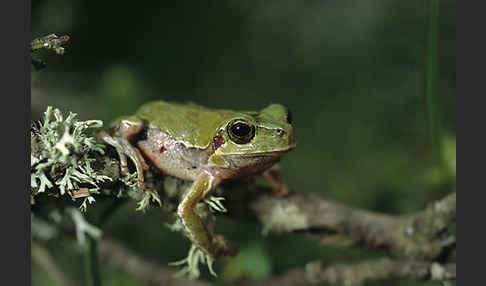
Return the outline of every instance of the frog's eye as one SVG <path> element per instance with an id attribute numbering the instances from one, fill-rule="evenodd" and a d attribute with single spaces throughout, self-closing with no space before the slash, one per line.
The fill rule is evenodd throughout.
<path id="1" fill-rule="evenodd" d="M 227 127 L 227 132 L 230 139 L 231 140 L 237 144 L 246 144 L 250 142 L 253 138 L 255 134 L 255 127 L 247 122 L 239 119 L 238 119 L 229 123 Z"/>

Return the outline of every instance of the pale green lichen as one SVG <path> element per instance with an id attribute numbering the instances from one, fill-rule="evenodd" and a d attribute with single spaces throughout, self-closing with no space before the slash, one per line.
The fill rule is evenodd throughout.
<path id="1" fill-rule="evenodd" d="M 103 233 L 100 229 L 86 221 L 84 217 L 77 208 L 67 208 L 66 211 L 71 218 L 75 226 L 76 236 L 78 243 L 81 247 L 86 247 L 87 243 L 86 235 L 88 235 L 95 239 L 99 239 Z"/>
<path id="2" fill-rule="evenodd" d="M 31 214 L 31 235 L 33 238 L 45 241 L 51 240 L 59 235 L 59 231 L 53 224 L 49 223 L 44 220 L 40 219 L 32 213 Z"/>
<path id="3" fill-rule="evenodd" d="M 138 176 L 137 172 L 134 172 L 121 177 L 120 180 L 123 183 L 130 189 L 135 190 L 137 190 L 138 186 Z"/>
<path id="4" fill-rule="evenodd" d="M 157 192 L 155 191 L 146 190 L 143 194 L 143 198 L 137 203 L 137 206 L 136 211 L 141 211 L 145 212 L 148 208 L 150 204 L 150 201 L 156 202 L 159 206 L 162 206 L 162 203 L 160 198 Z"/>
<path id="5" fill-rule="evenodd" d="M 95 202 L 95 198 L 91 196 L 90 196 L 83 198 L 83 202 L 79 208 L 81 212 L 85 212 L 87 211 L 87 207 L 88 203 L 91 204 Z"/>
<path id="6" fill-rule="evenodd" d="M 80 121 L 76 119 L 76 114 L 71 112 L 65 118 L 59 109 L 48 107 L 44 114 L 43 120 L 32 125 L 31 132 L 31 141 L 38 143 L 37 150 L 32 150 L 31 157 L 31 187 L 33 191 L 33 196 L 46 191 L 57 186 L 61 195 L 71 192 L 75 192 L 82 187 L 87 187 L 90 194 L 97 194 L 100 188 L 99 183 L 107 181 L 111 181 L 111 178 L 99 174 L 91 167 L 91 163 L 95 160 L 89 156 L 94 152 L 104 154 L 104 145 L 98 143 L 95 137 L 89 136 L 89 131 L 102 127 L 103 123 L 99 120 Z M 94 198 L 90 195 L 85 197 L 83 203 L 80 208 L 85 211 L 88 203 L 94 202 Z M 54 179 L 52 174 L 56 174 Z"/>
<path id="7" fill-rule="evenodd" d="M 263 225 L 262 232 L 263 235 L 267 235 L 271 231 L 277 233 L 287 232 L 299 229 L 307 229 L 309 225 L 308 217 L 295 205 L 287 201 L 280 201 L 273 205 L 274 202 L 272 198 L 266 197 L 258 202 L 258 207 L 267 211 L 261 216 L 260 220 Z"/>

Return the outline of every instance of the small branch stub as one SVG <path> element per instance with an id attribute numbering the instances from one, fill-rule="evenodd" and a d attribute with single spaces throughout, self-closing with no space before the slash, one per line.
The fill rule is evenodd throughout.
<path id="1" fill-rule="evenodd" d="M 54 34 L 51 34 L 46 36 L 39 38 L 34 39 L 31 43 L 31 52 L 34 52 L 41 49 L 48 49 L 53 50 L 59 55 L 63 55 L 65 51 L 65 50 L 62 46 L 66 44 L 69 40 L 70 39 L 68 35 L 64 35 L 60 37 Z"/>
<path id="2" fill-rule="evenodd" d="M 44 49 L 53 50 L 56 54 L 61 55 L 65 54 L 65 49 L 63 46 L 68 42 L 70 38 L 67 34 L 59 37 L 54 34 L 49 34 L 49 35 L 32 40 L 30 47 L 31 53 Z M 39 70 L 46 67 L 46 63 L 40 59 L 32 58 L 31 62 L 35 69 Z"/>

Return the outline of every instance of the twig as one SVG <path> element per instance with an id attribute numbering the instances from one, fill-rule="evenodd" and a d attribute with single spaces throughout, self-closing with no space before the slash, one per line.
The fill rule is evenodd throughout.
<path id="1" fill-rule="evenodd" d="M 93 286 L 98 286 L 102 285 L 101 281 L 99 261 L 98 260 L 98 241 L 92 237 L 88 237 L 88 246 L 84 250 L 85 261 L 86 271 L 86 280 L 88 281 L 88 285 Z"/>
<path id="2" fill-rule="evenodd" d="M 96 258 L 120 268 L 142 279 L 151 285 L 170 286 L 207 286 L 211 284 L 196 280 L 190 280 L 175 276 L 178 269 L 173 267 L 161 266 L 156 263 L 138 255 L 133 251 L 127 248 L 117 241 L 105 236 L 96 240 L 97 244 Z M 34 230 L 44 229 L 48 227 L 55 229 L 56 232 L 46 236 L 36 234 L 34 238 L 41 241 L 46 241 L 61 234 L 66 234 L 72 237 L 76 237 L 76 226 L 61 221 L 55 222 L 51 219 L 33 216 L 32 225 Z M 62 272 L 58 270 L 49 254 L 39 243 L 33 241 L 32 252 L 33 257 L 51 273 L 56 281 L 59 281 L 59 285 L 72 285 L 76 286 L 76 284 L 70 283 L 68 278 L 64 276 Z M 93 278 L 90 273 L 96 266 L 98 272 L 104 268 L 97 263 L 93 264 L 91 260 L 86 265 L 89 269 L 87 276 L 89 283 L 93 284 Z M 94 249 L 85 244 L 80 246 L 85 249 L 85 254 L 89 251 Z M 85 259 L 92 259 L 94 256 L 86 255 Z M 95 241 L 92 237 L 88 237 L 88 240 Z"/>
<path id="3" fill-rule="evenodd" d="M 31 245 L 32 259 L 36 261 L 39 265 L 43 267 L 49 275 L 54 281 L 58 286 L 69 285 L 76 286 L 77 284 L 64 274 L 64 272 L 60 269 L 59 269 L 54 260 L 47 250 L 39 244 L 32 240 Z"/>
<path id="4" fill-rule="evenodd" d="M 57 35 L 53 34 L 49 34 L 49 35 L 32 40 L 31 45 L 31 52 L 34 52 L 41 49 L 47 49 L 55 51 L 56 53 L 60 55 L 64 54 L 65 50 L 62 46 L 66 44 L 69 40 L 69 36 L 65 35 L 58 37 Z"/>
<path id="5" fill-rule="evenodd" d="M 69 36 L 65 35 L 60 37 L 54 34 L 49 34 L 49 35 L 32 40 L 30 47 L 31 54 L 37 51 L 44 49 L 56 51 L 54 52 L 59 55 L 63 55 L 65 51 L 64 47 L 61 46 L 65 45 L 69 40 Z M 31 61 L 32 64 L 36 70 L 39 70 L 46 67 L 46 63 L 40 59 L 32 58 Z"/>
<path id="6" fill-rule="evenodd" d="M 347 286 L 358 286 L 362 285 L 367 281 L 396 277 L 420 280 L 444 281 L 456 279 L 456 264 L 452 263 L 443 265 L 437 263 L 414 261 L 396 261 L 386 258 L 381 259 L 372 260 L 350 265 L 344 264 L 337 264 L 323 267 L 318 263 L 308 264 L 305 269 L 293 269 L 283 274 L 258 283 L 250 283 L 244 285 L 261 286 L 270 286 L 277 285 L 281 286 L 300 285 L 306 285 L 320 283 L 328 283 Z"/>
<path id="7" fill-rule="evenodd" d="M 189 280 L 181 278 L 174 278 L 175 270 L 170 270 L 166 267 L 162 267 L 139 256 L 132 251 L 126 248 L 114 240 L 105 238 L 100 241 L 99 246 L 100 256 L 106 261 L 111 264 L 119 267 L 126 271 L 131 273 L 154 285 L 175 286 L 205 286 L 210 285 L 204 282 L 195 280 Z"/>
<path id="8" fill-rule="evenodd" d="M 231 213 L 237 216 L 254 216 L 263 226 L 265 232 L 296 232 L 307 234 L 324 242 L 331 242 L 333 237 L 345 238 L 354 244 L 364 244 L 369 247 L 383 249 L 397 256 L 413 259 L 432 261 L 437 258 L 449 247 L 455 243 L 455 237 L 447 232 L 448 228 L 455 222 L 456 214 L 456 196 L 454 192 L 443 199 L 432 204 L 423 211 L 413 215 L 401 216 L 393 216 L 350 207 L 326 199 L 314 193 L 296 192 L 286 198 L 277 198 L 266 195 L 264 190 L 260 188 L 245 198 L 239 197 L 234 199 L 235 190 L 231 190 L 232 196 L 228 196 L 228 202 L 227 206 Z M 231 210 L 236 210 L 241 214 L 236 214 Z"/>

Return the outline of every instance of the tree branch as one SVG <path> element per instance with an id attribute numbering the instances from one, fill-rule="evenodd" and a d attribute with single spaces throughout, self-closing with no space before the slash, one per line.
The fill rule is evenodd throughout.
<path id="1" fill-rule="evenodd" d="M 102 259 L 113 265 L 117 266 L 128 272 L 137 276 L 152 284 L 149 285 L 172 286 L 205 286 L 210 284 L 196 280 L 191 280 L 180 278 L 174 278 L 175 270 L 170 270 L 166 267 L 162 267 L 146 259 L 141 257 L 114 240 L 106 238 L 103 238 L 100 242 L 99 248 Z"/>
<path id="2" fill-rule="evenodd" d="M 56 54 L 60 55 L 64 54 L 65 50 L 62 46 L 66 44 L 69 40 L 69 36 L 65 35 L 60 37 L 54 34 L 49 34 L 49 35 L 32 40 L 30 46 L 30 50 L 31 54 L 40 50 L 53 50 Z M 44 61 L 39 59 L 33 58 L 31 60 L 32 65 L 38 70 L 45 68 L 46 65 Z"/>
<path id="3" fill-rule="evenodd" d="M 421 260 L 435 260 L 446 250 L 455 244 L 455 237 L 449 229 L 455 222 L 456 214 L 456 194 L 453 193 L 432 204 L 422 211 L 413 215 L 395 216 L 377 213 L 347 206 L 326 199 L 314 193 L 296 192 L 285 198 L 270 197 L 265 190 L 261 188 L 243 198 L 237 198 L 229 197 L 228 210 L 236 209 L 240 213 L 235 216 L 254 216 L 263 226 L 265 232 L 287 232 L 291 231 L 308 234 L 312 237 L 327 243 L 345 238 L 354 244 L 364 244 L 369 247 L 383 249 L 397 256 Z M 232 190 L 232 196 L 236 192 Z"/>
<path id="4" fill-rule="evenodd" d="M 49 49 L 55 51 L 57 55 L 58 54 L 60 55 L 64 54 L 64 49 L 62 46 L 66 44 L 69 40 L 69 36 L 65 35 L 60 37 L 54 34 L 49 34 L 49 35 L 32 40 L 31 45 L 31 52 L 34 52 L 41 49 Z"/>
<path id="5" fill-rule="evenodd" d="M 110 264 L 136 276 L 153 286 L 207 286 L 208 284 L 202 281 L 185 279 L 184 277 L 174 277 L 179 269 L 172 267 L 160 266 L 158 264 L 138 255 L 133 251 L 127 248 L 122 244 L 114 239 L 104 236 L 100 236 L 93 238 L 90 233 L 87 238 L 90 243 L 80 241 L 79 232 L 76 222 L 69 223 L 67 220 L 59 218 L 61 220 L 56 221 L 54 213 L 50 213 L 47 217 L 42 217 L 32 216 L 32 231 L 33 235 L 32 244 L 32 255 L 35 260 L 39 262 L 59 285 L 77 285 L 70 281 L 56 265 L 54 261 L 42 244 L 52 239 L 65 235 L 77 238 L 78 244 L 84 252 L 88 252 L 92 250 L 92 243 L 96 241 L 98 254 L 95 256 Z M 88 269 L 87 273 L 93 271 L 100 271 L 98 261 L 95 265 L 89 265 L 99 269 Z M 88 282 L 92 277 L 88 275 Z"/>
<path id="6" fill-rule="evenodd" d="M 44 267 L 45 271 L 49 273 L 49 276 L 58 286 L 67 285 L 77 286 L 78 284 L 73 281 L 59 268 L 50 254 L 45 248 L 38 243 L 32 240 L 31 245 L 32 259 L 37 262 L 39 266 Z"/>
<path id="7" fill-rule="evenodd" d="M 367 281 L 383 279 L 395 277 L 419 280 L 430 280 L 442 282 L 448 280 L 456 280 L 456 264 L 452 263 L 443 265 L 437 263 L 413 261 L 396 261 L 385 258 L 382 259 L 365 261 L 360 263 L 348 265 L 346 264 L 337 264 L 326 267 L 322 267 L 319 263 L 308 264 L 305 269 L 293 269 L 283 274 L 258 283 L 244 284 L 255 286 L 271 286 L 276 285 L 280 286 L 299 285 L 306 285 L 320 283 L 328 283 L 349 286 L 358 286 L 362 285 Z"/>

